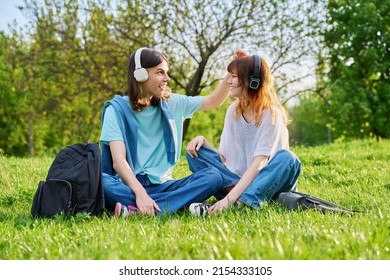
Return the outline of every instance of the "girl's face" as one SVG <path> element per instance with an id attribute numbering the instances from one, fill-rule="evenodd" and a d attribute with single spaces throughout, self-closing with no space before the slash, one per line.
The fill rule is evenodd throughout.
<path id="1" fill-rule="evenodd" d="M 230 96 L 233 98 L 237 98 L 241 97 L 243 93 L 243 89 L 242 85 L 241 85 L 236 73 L 233 72 L 231 76 L 228 81 L 228 83 L 230 86 Z"/>
<path id="2" fill-rule="evenodd" d="M 164 59 L 160 64 L 156 66 L 151 68 L 147 68 L 148 74 L 148 78 L 142 85 L 143 89 L 147 94 L 150 98 L 155 97 L 160 98 L 163 94 L 165 90 L 165 88 L 170 79 L 168 75 L 168 70 L 169 70 L 167 62 Z"/>

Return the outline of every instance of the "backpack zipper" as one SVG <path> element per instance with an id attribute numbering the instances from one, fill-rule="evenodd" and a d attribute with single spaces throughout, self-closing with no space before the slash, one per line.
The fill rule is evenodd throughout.
<path id="1" fill-rule="evenodd" d="M 61 179 L 50 179 L 46 181 L 58 181 L 66 183 L 66 184 L 69 188 L 70 191 L 69 192 L 68 202 L 67 209 L 67 213 L 64 214 L 68 214 L 70 211 L 72 206 L 72 202 L 73 190 L 71 183 L 69 181 Z"/>

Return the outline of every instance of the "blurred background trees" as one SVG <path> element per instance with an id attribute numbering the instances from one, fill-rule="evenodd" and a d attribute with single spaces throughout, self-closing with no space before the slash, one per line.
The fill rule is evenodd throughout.
<path id="1" fill-rule="evenodd" d="M 300 104 L 292 109 L 295 122 L 292 126 L 293 134 L 297 143 L 306 144 L 320 144 L 325 142 L 325 127 L 328 142 L 347 139 L 372 137 L 379 138 L 390 138 L 390 124 L 390 30 L 390 1 L 371 1 L 349 0 L 339 1 L 329 0 L 327 5 L 326 24 L 321 34 L 322 38 L 321 43 L 323 47 L 318 56 L 316 73 L 317 78 L 315 90 L 310 94 L 300 96 Z M 311 116 L 309 120 L 301 112 L 310 112 Z"/>
<path id="2" fill-rule="evenodd" d="M 28 19 L 28 24 L 19 28 L 10 27 L 7 33 L 0 31 L 0 95 L 2 103 L 0 113 L 0 148 L 4 153 L 21 156 L 57 152 L 61 147 L 77 142 L 95 142 L 99 140 L 101 111 L 104 103 L 123 90 L 126 83 L 127 59 L 132 52 L 143 45 L 163 51 L 170 61 L 170 87 L 176 92 L 191 96 L 208 94 L 225 74 L 227 66 L 235 49 L 240 48 L 263 56 L 271 67 L 276 88 L 293 121 L 290 128 L 291 144 L 317 145 L 340 139 L 371 137 L 389 138 L 389 12 L 389 1 L 368 1 L 268 0 L 217 1 L 119 0 L 82 0 L 26 1 L 19 9 Z M 226 108 L 230 103 L 230 99 L 219 109 L 195 114 L 191 123 L 186 123 L 186 139 L 202 133 L 217 146 L 222 128 Z"/>

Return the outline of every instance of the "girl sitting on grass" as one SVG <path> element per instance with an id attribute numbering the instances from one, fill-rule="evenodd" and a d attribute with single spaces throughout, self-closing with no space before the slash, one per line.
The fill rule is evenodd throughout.
<path id="1" fill-rule="evenodd" d="M 228 71 L 232 74 L 228 82 L 230 86 L 230 96 L 236 100 L 227 110 L 219 150 L 214 149 L 203 136 L 197 136 L 187 144 L 187 159 L 191 171 L 195 172 L 210 166 L 216 167 L 220 172 L 223 178 L 223 186 L 226 195 L 212 206 L 202 203 L 191 204 L 190 211 L 197 216 L 203 213 L 213 214 L 227 208 L 235 203 L 247 205 L 254 208 L 260 208 L 266 202 L 276 197 L 280 193 L 296 189 L 297 180 L 300 173 L 301 165 L 299 159 L 289 149 L 289 137 L 287 127 L 289 121 L 285 110 L 278 100 L 272 82 L 272 77 L 267 63 L 257 55 L 249 56 L 242 52 L 239 57 L 233 60 L 228 66 Z"/>

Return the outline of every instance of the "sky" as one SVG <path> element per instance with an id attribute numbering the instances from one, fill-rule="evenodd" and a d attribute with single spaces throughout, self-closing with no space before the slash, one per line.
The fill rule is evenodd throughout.
<path id="1" fill-rule="evenodd" d="M 5 31 L 6 34 L 8 30 L 9 29 L 7 25 L 13 22 L 14 18 L 17 22 L 18 26 L 20 26 L 24 25 L 27 21 L 25 17 L 21 12 L 21 11 L 17 9 L 17 6 L 23 4 L 23 0 L 0 0 L 0 30 Z"/>

